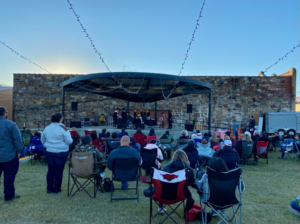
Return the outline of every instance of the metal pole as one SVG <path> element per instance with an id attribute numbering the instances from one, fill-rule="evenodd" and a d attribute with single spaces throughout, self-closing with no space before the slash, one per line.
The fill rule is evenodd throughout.
<path id="1" fill-rule="evenodd" d="M 65 108 L 65 106 L 64 108 L 65 104 L 65 91 L 63 87 L 62 98 L 62 115 L 64 118 Z"/>
<path id="2" fill-rule="evenodd" d="M 127 112 L 129 112 L 129 101 L 127 101 Z"/>
<path id="3" fill-rule="evenodd" d="M 210 91 L 209 96 L 209 112 L 208 125 L 209 133 L 211 133 L 211 111 L 212 97 L 212 91 Z"/>
<path id="4" fill-rule="evenodd" d="M 157 122 L 157 101 L 155 101 L 155 119 Z"/>

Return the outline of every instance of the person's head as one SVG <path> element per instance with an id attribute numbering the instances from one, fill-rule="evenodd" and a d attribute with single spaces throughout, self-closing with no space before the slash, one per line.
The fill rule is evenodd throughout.
<path id="1" fill-rule="evenodd" d="M 251 115 L 250 119 L 253 120 L 255 118 Z"/>
<path id="2" fill-rule="evenodd" d="M 71 129 L 72 131 L 76 131 L 77 130 L 76 127 L 72 127 Z"/>
<path id="3" fill-rule="evenodd" d="M 215 132 L 212 132 L 211 141 L 216 142 L 218 142 L 218 138 Z"/>
<path id="4" fill-rule="evenodd" d="M 106 129 L 102 129 L 102 133 L 105 134 L 106 133 Z"/>
<path id="5" fill-rule="evenodd" d="M 5 107 L 0 106 L 0 116 L 6 118 L 6 120 L 8 116 L 8 112 Z"/>
<path id="6" fill-rule="evenodd" d="M 226 131 L 225 134 L 230 137 L 230 131 Z"/>
<path id="7" fill-rule="evenodd" d="M 26 128 L 25 132 L 31 134 L 31 130 L 28 128 Z"/>
<path id="8" fill-rule="evenodd" d="M 232 147 L 230 146 L 232 146 L 232 141 L 228 139 L 224 140 L 224 146 Z"/>
<path id="9" fill-rule="evenodd" d="M 265 131 L 261 131 L 260 136 L 263 137 L 267 137 L 266 132 Z"/>
<path id="10" fill-rule="evenodd" d="M 127 136 L 123 136 L 120 141 L 121 146 L 129 146 L 130 144 L 130 138 Z"/>
<path id="11" fill-rule="evenodd" d="M 86 135 L 82 137 L 81 140 L 83 145 L 87 145 L 91 144 L 92 140 L 91 136 L 87 135 Z"/>
<path id="12" fill-rule="evenodd" d="M 149 136 L 155 136 L 155 132 L 153 128 L 151 128 L 149 132 Z"/>
<path id="13" fill-rule="evenodd" d="M 197 135 L 198 134 L 201 133 L 200 130 L 196 130 Z"/>
<path id="14" fill-rule="evenodd" d="M 187 136 L 186 130 L 184 130 L 181 132 L 181 136 Z"/>
<path id="15" fill-rule="evenodd" d="M 187 164 L 189 167 L 190 163 L 186 154 L 183 150 L 176 150 L 174 154 L 173 153 L 172 161 L 180 161 Z"/>
<path id="16" fill-rule="evenodd" d="M 141 133 L 141 128 L 137 128 L 136 134 L 137 133 Z"/>
<path id="17" fill-rule="evenodd" d="M 109 138 L 110 136 L 110 132 L 106 132 L 106 138 Z"/>
<path id="18" fill-rule="evenodd" d="M 192 134 L 191 139 L 193 139 L 197 138 L 197 135 L 196 134 Z"/>
<path id="19" fill-rule="evenodd" d="M 151 139 L 150 142 L 150 144 L 156 144 L 158 142 L 154 139 Z"/>
<path id="20" fill-rule="evenodd" d="M 166 130 L 165 134 L 168 135 L 170 135 L 168 130 L 167 132 Z"/>
<path id="21" fill-rule="evenodd" d="M 244 133 L 244 135 L 243 139 L 246 141 L 252 141 L 251 137 L 251 133 L 247 131 Z"/>
<path id="22" fill-rule="evenodd" d="M 162 112 L 161 115 L 164 115 L 164 112 Z"/>
<path id="23" fill-rule="evenodd" d="M 207 140 L 205 139 L 204 139 L 200 142 L 203 144 L 207 144 Z"/>
<path id="24" fill-rule="evenodd" d="M 195 147 L 195 143 L 194 140 L 190 139 L 189 141 L 188 139 L 188 147 L 190 148 L 194 148 Z"/>
<path id="25" fill-rule="evenodd" d="M 208 166 L 214 170 L 219 173 L 221 172 L 225 172 L 229 171 L 229 170 L 224 160 L 220 157 L 213 157 L 209 160 L 208 165 Z"/>
<path id="26" fill-rule="evenodd" d="M 204 137 L 208 137 L 209 136 L 208 133 L 204 133 Z"/>
<path id="27" fill-rule="evenodd" d="M 51 122 L 56 123 L 61 123 L 63 121 L 63 117 L 61 113 L 56 113 L 54 114 L 53 114 L 51 118 Z"/>
<path id="28" fill-rule="evenodd" d="M 125 132 L 125 128 L 122 128 L 122 132 Z"/>
<path id="29" fill-rule="evenodd" d="M 40 132 L 36 132 L 35 131 L 34 136 L 39 137 L 41 137 L 41 133 Z"/>
<path id="30" fill-rule="evenodd" d="M 259 135 L 259 131 L 257 130 L 254 131 L 254 136 Z"/>
<path id="31" fill-rule="evenodd" d="M 94 133 L 91 133 L 92 142 L 93 141 L 97 139 L 97 134 L 93 132 Z"/>
<path id="32" fill-rule="evenodd" d="M 102 116 L 104 116 L 103 112 L 101 115 Z"/>
<path id="33" fill-rule="evenodd" d="M 115 138 L 113 139 L 117 138 L 117 132 L 113 132 L 112 134 L 112 138 Z"/>

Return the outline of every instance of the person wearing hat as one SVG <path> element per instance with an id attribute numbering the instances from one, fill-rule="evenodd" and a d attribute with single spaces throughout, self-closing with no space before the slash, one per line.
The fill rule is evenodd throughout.
<path id="1" fill-rule="evenodd" d="M 250 142 L 252 143 L 251 135 L 250 132 L 246 131 L 243 135 L 242 139 L 238 140 L 234 148 L 235 148 L 235 149 L 238 153 L 240 158 L 242 158 L 242 153 L 243 149 L 242 148 L 243 142 Z"/>
<path id="2" fill-rule="evenodd" d="M 19 166 L 19 158 L 23 148 L 23 145 L 20 132 L 17 126 L 14 122 L 7 120 L 8 112 L 5 107 L 0 107 L 0 177 L 4 173 L 4 201 L 10 201 L 15 198 L 20 198 L 20 195 L 16 195 L 14 185 L 15 177 L 18 172 Z"/>
<path id="3" fill-rule="evenodd" d="M 214 157 L 221 157 L 225 162 L 229 170 L 235 169 L 237 167 L 236 163 L 238 162 L 238 154 L 236 150 L 234 149 L 232 149 L 232 141 L 228 139 L 225 139 L 223 143 L 224 145 L 223 149 L 220 149 L 215 152 L 213 156 Z"/>

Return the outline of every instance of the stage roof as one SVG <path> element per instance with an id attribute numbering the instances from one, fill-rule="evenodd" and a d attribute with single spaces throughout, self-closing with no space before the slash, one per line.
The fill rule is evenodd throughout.
<path id="1" fill-rule="evenodd" d="M 207 94 L 211 93 L 212 84 L 183 76 L 179 76 L 155 73 L 133 72 L 116 72 L 112 73 L 108 72 L 106 73 L 98 73 L 78 76 L 70 79 L 63 82 L 63 88 L 65 92 L 90 92 L 94 94 L 97 94 L 133 102 L 138 102 L 145 103 L 158 101 L 166 99 L 163 97 L 162 90 L 163 90 L 165 96 L 168 96 L 173 88 L 172 95 L 169 97 L 172 98 L 190 94 Z M 137 90 L 139 94 L 136 94 Z"/>

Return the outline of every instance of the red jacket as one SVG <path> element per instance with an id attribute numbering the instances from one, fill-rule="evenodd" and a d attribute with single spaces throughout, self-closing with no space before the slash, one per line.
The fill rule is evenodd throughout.
<path id="1" fill-rule="evenodd" d="M 132 137 L 133 140 L 140 144 L 141 147 L 144 147 L 146 145 L 147 137 L 145 134 L 141 133 L 135 133 Z"/>

